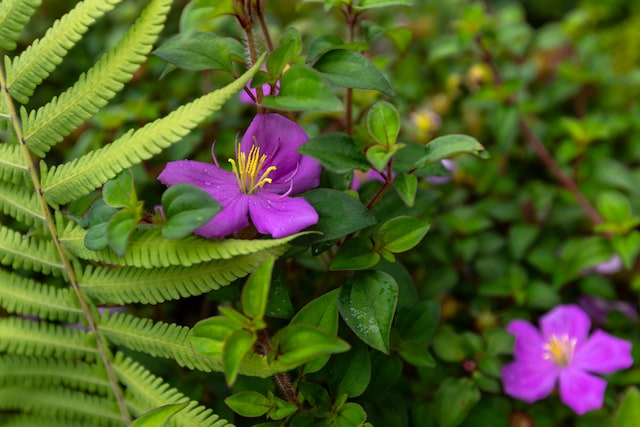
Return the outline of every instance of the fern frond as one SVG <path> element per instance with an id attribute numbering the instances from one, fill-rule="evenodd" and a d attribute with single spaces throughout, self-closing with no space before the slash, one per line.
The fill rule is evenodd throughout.
<path id="1" fill-rule="evenodd" d="M 252 68 L 235 81 L 224 87 L 180 107 L 165 117 L 154 121 L 135 131 L 131 130 L 110 144 L 64 164 L 47 170 L 44 164 L 42 170 L 42 188 L 48 202 L 53 205 L 63 204 L 89 193 L 115 176 L 122 170 L 149 158 L 180 140 L 212 113 L 220 109 L 224 102 L 241 89 L 258 68 L 262 61 L 258 61 Z"/>
<path id="2" fill-rule="evenodd" d="M 199 295 L 226 285 L 241 277 L 245 276 L 254 270 L 273 253 L 265 251 L 254 254 L 241 256 L 223 260 L 216 260 L 187 267 L 176 266 L 163 268 L 149 269 L 144 269 L 132 267 L 114 268 L 89 266 L 79 273 L 79 282 L 81 287 L 89 297 L 98 303 L 119 305 L 136 302 L 151 304 L 190 296 Z"/>
<path id="3" fill-rule="evenodd" d="M 29 226 L 35 223 L 42 223 L 45 219 L 44 215 L 36 194 L 33 189 L 27 186 L 20 186 L 7 183 L 0 181 L 0 212 L 10 216 L 20 221 Z"/>
<path id="4" fill-rule="evenodd" d="M 28 178 L 28 169 L 23 155 L 18 145 L 4 143 L 0 145 L 0 180 L 13 183 L 24 183 L 26 178 Z"/>
<path id="5" fill-rule="evenodd" d="M 99 111 L 121 89 L 146 58 L 163 27 L 166 17 L 171 5 L 172 0 L 152 0 L 142 13 L 140 17 L 127 32 L 117 45 L 106 54 L 85 74 L 81 75 L 78 81 L 69 89 L 38 110 L 27 115 L 26 110 L 21 110 L 24 132 L 24 138 L 29 149 L 35 154 L 41 157 L 79 125 Z"/>
<path id="6" fill-rule="evenodd" d="M 0 386 L 14 386 L 26 384 L 38 388 L 42 386 L 62 386 L 73 389 L 85 391 L 97 395 L 106 396 L 110 394 L 109 382 L 106 373 L 101 365 L 89 364 L 84 362 L 27 356 L 5 355 L 0 358 Z"/>
<path id="7" fill-rule="evenodd" d="M 127 399 L 133 409 L 145 411 L 169 404 L 189 402 L 188 398 L 167 384 L 160 378 L 153 375 L 138 363 L 120 353 L 117 353 L 113 365 L 118 378 L 126 387 Z M 177 413 L 171 420 L 171 426 L 232 427 L 230 423 L 215 414 L 210 410 L 198 405 L 196 401 L 190 401 L 186 408 Z M 134 415 L 139 416 L 140 412 Z"/>
<path id="8" fill-rule="evenodd" d="M 45 387 L 31 388 L 23 385 L 19 386 L 0 387 L 0 409 L 9 410 L 16 410 L 35 413 L 50 418 L 64 417 L 72 420 L 83 421 L 85 425 L 110 427 L 115 426 L 122 427 L 121 415 L 115 402 L 110 399 L 69 390 L 61 387 Z"/>
<path id="9" fill-rule="evenodd" d="M 84 422 L 59 417 L 55 419 L 39 415 L 27 414 L 15 414 L 13 415 L 3 415 L 2 426 L 5 427 L 40 427 L 44 426 L 49 427 L 87 427 Z"/>
<path id="10" fill-rule="evenodd" d="M 32 279 L 19 276 L 15 273 L 0 270 L 0 305 L 8 312 L 26 316 L 35 316 L 46 319 L 72 323 L 77 322 L 82 313 L 80 306 L 71 288 L 60 288 L 40 283 Z"/>
<path id="11" fill-rule="evenodd" d="M 5 67 L 7 86 L 12 97 L 22 104 L 26 104 L 33 93 L 36 86 L 40 84 L 62 61 L 67 52 L 78 42 L 93 22 L 118 4 L 123 0 L 86 0 L 77 4 L 75 8 L 61 18 L 55 21 L 42 38 L 33 42 L 29 47 Z"/>
<path id="12" fill-rule="evenodd" d="M 0 49 L 11 50 L 16 49 L 16 42 L 25 25 L 36 10 L 41 5 L 41 0 L 3 0 L 0 4 Z"/>
<path id="13" fill-rule="evenodd" d="M 6 352 L 23 355 L 50 356 L 83 359 L 89 361 L 95 360 L 97 352 L 95 344 L 95 339 L 92 335 L 77 328 L 72 328 L 55 325 L 40 321 L 33 321 L 12 317 L 0 319 L 0 352 Z"/>
<path id="14" fill-rule="evenodd" d="M 109 341 L 115 344 L 124 346 L 133 350 L 146 353 L 156 357 L 161 357 L 175 360 L 179 365 L 206 372 L 223 372 L 222 361 L 200 356 L 193 352 L 188 336 L 190 331 L 188 327 L 162 322 L 154 322 L 149 319 L 139 318 L 123 313 L 116 313 L 110 314 L 106 313 L 100 322 L 99 329 Z M 261 377 L 268 377 L 274 373 L 269 369 L 266 357 L 251 352 L 244 360 L 240 368 L 240 374 Z"/>
<path id="15" fill-rule="evenodd" d="M 187 266 L 216 259 L 227 259 L 240 255 L 245 255 L 281 247 L 304 233 L 301 233 L 279 239 L 248 240 L 230 239 L 222 239 L 218 240 L 206 239 L 193 235 L 180 239 L 167 239 L 163 237 L 158 227 L 138 230 L 130 236 L 126 252 L 122 258 L 109 249 L 98 251 L 93 251 L 86 248 L 83 242 L 87 231 L 74 223 L 68 223 L 60 232 L 60 240 L 64 247 L 75 256 L 87 260 L 113 265 L 148 268 L 167 267 L 176 265 Z"/>
<path id="16" fill-rule="evenodd" d="M 0 225 L 0 263 L 6 265 L 11 265 L 13 269 L 23 268 L 46 274 L 60 275 L 64 266 L 56 249 L 52 242 L 25 236 L 7 227 Z"/>

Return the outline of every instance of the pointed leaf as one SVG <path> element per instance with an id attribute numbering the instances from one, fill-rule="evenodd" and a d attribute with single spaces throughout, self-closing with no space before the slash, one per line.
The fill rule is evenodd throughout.
<path id="1" fill-rule="evenodd" d="M 247 316 L 252 319 L 261 319 L 264 315 L 267 305 L 272 273 L 275 261 L 275 257 L 271 257 L 261 264 L 256 271 L 252 273 L 243 288 L 241 299 L 243 312 Z"/>
<path id="2" fill-rule="evenodd" d="M 404 252 L 416 246 L 428 232 L 430 225 L 424 221 L 418 218 L 406 216 L 399 216 L 393 218 L 382 225 L 376 235 L 377 240 L 380 247 L 394 253 Z"/>
<path id="3" fill-rule="evenodd" d="M 107 205 L 116 208 L 120 208 L 135 205 L 136 199 L 133 182 L 133 176 L 130 171 L 124 171 L 115 178 L 104 184 L 103 191 L 103 199 Z"/>
<path id="4" fill-rule="evenodd" d="M 235 412 L 245 417 L 258 417 L 267 413 L 271 407 L 271 402 L 267 397 L 260 393 L 253 391 L 242 391 L 225 398 L 225 403 Z"/>
<path id="5" fill-rule="evenodd" d="M 135 229 L 140 220 L 140 216 L 136 211 L 129 209 L 125 209 L 115 214 L 109 221 L 106 228 L 106 235 L 109 246 L 120 256 L 124 255 L 130 235 Z"/>
<path id="6" fill-rule="evenodd" d="M 460 424 L 464 420 L 471 409 L 481 398 L 480 392 L 475 384 L 467 378 L 448 378 L 442 383 L 435 396 L 435 412 L 436 418 L 440 427 L 454 427 Z"/>
<path id="7" fill-rule="evenodd" d="M 357 336 L 368 345 L 384 353 L 389 353 L 389 335 L 398 297 L 398 286 L 394 278 L 388 274 L 380 271 L 357 272 L 341 289 L 338 300 L 340 313 L 345 321 Z"/>
<path id="8" fill-rule="evenodd" d="M 394 180 L 394 187 L 402 200 L 408 207 L 413 207 L 415 203 L 416 193 L 417 193 L 418 181 L 417 176 L 411 174 L 401 173 L 396 176 Z"/>
<path id="9" fill-rule="evenodd" d="M 155 55 L 176 66 L 183 69 L 195 71 L 206 70 L 220 70 L 229 72 L 233 72 L 233 67 L 227 42 L 221 37 L 211 32 L 197 31 L 191 32 L 182 32 L 166 41 L 153 52 Z"/>
<path id="10" fill-rule="evenodd" d="M 627 391 L 616 413 L 612 426 L 615 427 L 635 427 L 640 425 L 640 393 L 636 387 L 630 387 Z"/>
<path id="11" fill-rule="evenodd" d="M 251 332 L 243 329 L 235 331 L 225 339 L 222 355 L 225 377 L 228 385 L 233 385 L 236 380 L 241 362 L 253 347 L 256 338 Z"/>
<path id="12" fill-rule="evenodd" d="M 367 126 L 369 134 L 375 141 L 389 148 L 395 144 L 400 128 L 400 118 L 397 109 L 391 104 L 387 102 L 381 101 L 372 106 L 367 115 Z"/>
<path id="13" fill-rule="evenodd" d="M 322 134 L 311 138 L 297 150 L 299 153 L 307 155 L 316 159 L 327 169 L 333 172 L 340 173 L 346 173 L 350 172 L 354 169 L 367 170 L 369 165 L 361 149 L 355 143 L 352 137 L 346 134 L 337 132 Z"/>
<path id="14" fill-rule="evenodd" d="M 390 96 L 394 96 L 394 93 L 390 85 L 379 70 L 367 59 L 359 53 L 350 50 L 342 49 L 331 50 L 320 57 L 314 65 L 314 68 L 321 72 L 330 83 L 339 87 L 365 89 L 376 90 Z"/>
<path id="15" fill-rule="evenodd" d="M 380 255 L 373 251 L 373 245 L 368 237 L 359 236 L 350 240 L 340 248 L 334 257 L 330 266 L 330 270 L 334 271 L 345 270 L 363 270 L 368 269 L 376 265 L 380 260 Z"/>
<path id="16" fill-rule="evenodd" d="M 436 138 L 429 142 L 425 148 L 425 153 L 423 157 L 415 163 L 416 167 L 420 168 L 425 166 L 429 163 L 438 161 L 447 158 L 462 154 L 473 154 L 482 158 L 487 158 L 488 154 L 484 151 L 485 149 L 476 139 L 467 135 L 453 134 Z"/>
<path id="17" fill-rule="evenodd" d="M 171 186 L 163 193 L 162 200 L 163 212 L 168 221 L 162 225 L 162 234 L 165 238 L 174 239 L 179 239 L 185 237 L 190 234 L 196 229 L 206 223 L 220 211 L 221 207 L 219 203 L 215 200 L 205 191 L 194 185 L 184 183 Z"/>
<path id="18" fill-rule="evenodd" d="M 231 334 L 238 329 L 238 325 L 234 322 L 226 317 L 222 316 L 218 316 L 206 319 L 197 323 L 191 330 L 189 335 L 189 339 L 195 353 L 212 358 L 221 358 L 224 343 Z"/>
<path id="19" fill-rule="evenodd" d="M 289 369 L 293 369 L 298 366 L 317 357 L 328 354 L 339 353 L 350 350 L 350 346 L 338 337 L 323 330 L 306 324 L 290 324 L 276 333 L 271 341 L 276 355 L 272 364 L 277 367 L 286 367 Z"/>
<path id="20" fill-rule="evenodd" d="M 167 427 L 174 416 L 189 404 L 186 402 L 184 403 L 164 405 L 146 412 L 129 425 L 131 427 Z"/>

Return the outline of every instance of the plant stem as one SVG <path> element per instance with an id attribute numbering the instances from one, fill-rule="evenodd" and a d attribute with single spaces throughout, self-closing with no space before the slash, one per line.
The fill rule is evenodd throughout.
<path id="1" fill-rule="evenodd" d="M 349 135 L 351 135 L 353 131 L 353 88 L 346 88 L 345 105 L 345 132 Z M 348 29 L 347 38 L 348 43 L 353 43 L 355 40 L 355 29 L 357 24 L 358 14 L 353 12 L 353 7 L 351 4 L 347 4 L 343 10 Z"/>
<path id="2" fill-rule="evenodd" d="M 269 52 L 272 52 L 274 49 L 273 43 L 268 30 L 268 27 L 264 18 L 262 6 L 263 0 L 257 0 L 255 9 L 260 25 L 265 42 L 266 45 Z"/>
<path id="3" fill-rule="evenodd" d="M 594 226 L 603 222 L 602 217 L 580 190 L 576 182 L 564 173 L 553 157 L 533 131 L 524 117 L 519 116 L 518 121 L 518 127 L 527 142 L 532 148 L 538 157 L 545 165 L 551 173 L 560 183 L 563 186 L 573 194 L 581 208 Z M 476 42 L 480 49 L 483 62 L 490 68 L 494 81 L 495 86 L 499 88 L 503 87 L 504 82 L 492 55 L 484 45 L 481 39 L 477 37 Z M 512 93 L 505 100 L 506 105 L 514 105 L 516 100 Z"/>
<path id="4" fill-rule="evenodd" d="M 97 325 L 93 310 L 94 306 L 89 303 L 80 286 L 74 268 L 68 255 L 62 246 L 56 227 L 53 215 L 45 199 L 38 174 L 38 170 L 25 141 L 21 124 L 6 83 L 4 71 L 0 63 L 0 89 L 3 93 L 8 108 L 11 121 L 22 151 L 31 180 L 42 209 L 49 232 L 63 264 L 68 280 L 71 285 L 78 300 L 91 332 L 95 337 L 97 349 L 106 372 L 112 392 L 119 408 L 122 420 L 125 425 L 130 425 L 131 419 L 121 389 L 111 363 L 111 354 L 104 342 Z"/>

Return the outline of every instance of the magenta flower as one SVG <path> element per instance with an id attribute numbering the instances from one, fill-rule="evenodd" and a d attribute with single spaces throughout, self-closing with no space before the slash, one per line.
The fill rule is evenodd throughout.
<path id="1" fill-rule="evenodd" d="M 276 238 L 288 236 L 318 222 L 318 214 L 304 198 L 288 196 L 318 187 L 321 165 L 313 159 L 297 152 L 298 147 L 308 140 L 308 136 L 297 124 L 278 114 L 259 114 L 253 120 L 236 148 L 236 159 L 228 159 L 232 166 L 232 171 L 221 169 L 214 156 L 214 164 L 185 160 L 168 163 L 158 179 L 167 186 L 183 183 L 194 184 L 207 192 L 222 205 L 222 210 L 206 224 L 194 231 L 205 238 L 223 237 L 249 226 L 249 218 L 260 234 L 269 234 Z"/>
<path id="2" fill-rule="evenodd" d="M 272 93 L 272 88 L 270 84 L 266 83 L 262 85 L 263 95 L 267 96 L 270 95 L 277 95 L 279 92 L 279 80 L 275 85 L 273 92 Z M 241 103 L 248 104 L 255 104 L 254 100 L 253 100 L 245 90 L 241 90 L 239 94 L 239 99 Z M 257 89 L 250 86 L 252 80 L 249 80 L 246 87 L 255 99 L 257 96 Z"/>
<path id="3" fill-rule="evenodd" d="M 507 330 L 516 337 L 514 352 L 514 361 L 502 368 L 502 377 L 505 393 L 518 399 L 531 403 L 546 397 L 552 392 L 558 379 L 560 399 L 578 414 L 600 408 L 603 402 L 606 380 L 590 374 L 608 374 L 621 369 L 629 368 L 633 363 L 631 355 L 631 343 L 597 329 L 589 338 L 588 333 L 591 325 L 589 318 L 580 308 L 574 305 L 563 305 L 555 308 L 540 319 L 540 332 L 527 321 L 515 320 L 508 325 Z"/>

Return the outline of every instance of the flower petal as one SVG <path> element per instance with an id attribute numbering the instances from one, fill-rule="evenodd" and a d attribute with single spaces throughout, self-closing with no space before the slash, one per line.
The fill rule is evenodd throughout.
<path id="1" fill-rule="evenodd" d="M 514 356 L 518 359 L 522 358 L 527 359 L 543 360 L 544 349 L 543 347 L 544 343 L 538 330 L 527 321 L 517 319 L 512 321 L 511 321 L 507 327 L 507 331 L 514 335 L 516 339 L 514 347 Z"/>
<path id="2" fill-rule="evenodd" d="M 252 196 L 249 202 L 249 210 L 251 219 L 257 230 L 263 234 L 269 234 L 276 238 L 284 237 L 295 233 L 318 222 L 318 215 L 314 209 L 304 198 L 298 197 L 282 197 L 263 192 Z"/>
<path id="3" fill-rule="evenodd" d="M 256 140 L 262 154 L 268 155 L 264 167 L 276 166 L 276 170 L 269 174 L 273 184 L 265 186 L 265 190 L 275 193 L 282 193 L 290 188 L 289 181 L 294 173 L 292 194 L 295 194 L 318 186 L 321 169 L 321 165 L 313 159 L 302 155 L 297 152 L 298 147 L 305 143 L 309 138 L 301 127 L 294 122 L 278 114 L 258 114 L 253 120 L 241 139 L 240 150 L 247 154 Z"/>
<path id="4" fill-rule="evenodd" d="M 501 371 L 504 391 L 509 396 L 531 403 L 541 399 L 549 395 L 553 390 L 558 373 L 557 368 L 550 362 L 544 360 L 540 363 L 517 360 L 502 367 Z"/>
<path id="5" fill-rule="evenodd" d="M 197 234 L 203 237 L 208 238 L 224 237 L 234 233 L 248 226 L 249 198 L 250 197 L 238 192 L 234 197 L 226 197 L 224 203 L 220 202 L 224 207 L 208 222 L 194 231 Z"/>
<path id="6" fill-rule="evenodd" d="M 627 341 L 613 336 L 600 330 L 596 330 L 588 340 L 581 346 L 576 349 L 572 363 L 572 366 L 582 369 L 589 372 L 607 374 L 623 369 L 631 367 L 633 363 L 631 352 L 632 344 Z"/>
<path id="7" fill-rule="evenodd" d="M 577 368 L 571 367 L 567 367 L 560 372 L 559 390 L 561 400 L 579 415 L 581 415 L 589 411 L 601 408 L 603 404 L 604 394 L 606 387 L 606 380 L 591 375 Z"/>
<path id="8" fill-rule="evenodd" d="M 576 305 L 560 305 L 541 317 L 540 322 L 541 329 L 545 338 L 551 335 L 561 336 L 566 335 L 577 340 L 578 345 L 586 339 L 591 325 L 590 319 L 585 312 Z"/>
<path id="9" fill-rule="evenodd" d="M 159 181 L 168 186 L 183 183 L 187 183 L 197 186 L 211 194 L 215 199 L 222 203 L 219 197 L 222 193 L 226 194 L 230 191 L 237 194 L 239 191 L 236 178 L 232 173 L 213 165 L 196 161 L 187 160 L 168 162 L 165 168 L 158 177 Z"/>

